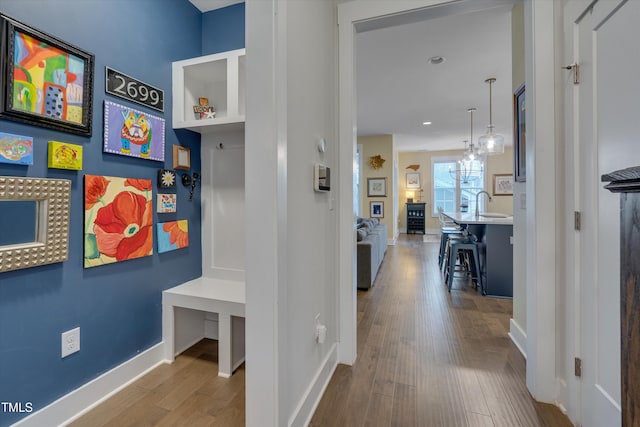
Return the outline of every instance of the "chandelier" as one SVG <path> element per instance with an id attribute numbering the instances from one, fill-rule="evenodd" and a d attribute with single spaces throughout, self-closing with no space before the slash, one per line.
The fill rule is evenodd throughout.
<path id="1" fill-rule="evenodd" d="M 466 140 L 464 141 L 465 145 L 465 150 L 461 159 L 457 161 L 457 165 L 455 171 L 450 168 L 449 171 L 450 175 L 455 179 L 459 179 L 463 184 L 468 184 L 471 177 L 478 176 L 478 172 L 482 172 L 482 167 L 480 164 L 480 170 L 473 171 L 475 161 L 480 161 L 480 153 L 473 143 L 473 114 L 476 110 L 476 108 L 470 108 L 466 111 L 470 113 L 470 142 L 468 146 Z"/>

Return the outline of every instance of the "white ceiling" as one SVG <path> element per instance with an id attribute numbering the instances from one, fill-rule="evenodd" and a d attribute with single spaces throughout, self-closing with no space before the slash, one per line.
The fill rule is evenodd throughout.
<path id="1" fill-rule="evenodd" d="M 464 148 L 464 140 L 470 140 L 470 115 L 467 108 L 475 107 L 473 133 L 474 143 L 484 133 L 489 122 L 489 84 L 484 82 L 489 76 L 497 79 L 492 87 L 493 109 L 492 116 L 496 131 L 504 136 L 506 145 L 512 145 L 511 5 L 506 6 L 478 12 L 468 12 L 358 33 L 356 39 L 357 122 L 359 135 L 393 134 L 399 151 L 438 150 Z M 441 65 L 429 65 L 428 58 L 439 55 L 447 59 Z M 431 121 L 433 125 L 423 126 L 423 121 Z"/>
<path id="2" fill-rule="evenodd" d="M 492 87 L 493 101 L 492 117 L 496 132 L 503 135 L 507 145 L 512 145 L 511 12 L 515 0 L 465 0 L 452 2 L 447 6 L 397 15 L 361 24 L 356 35 L 357 135 L 393 134 L 399 151 L 427 151 L 464 148 L 464 140 L 470 140 L 470 116 L 467 109 L 475 106 L 473 133 L 474 143 L 484 133 L 489 122 L 489 86 L 484 80 L 494 76 L 496 80 Z M 188 0 L 203 12 L 243 2 L 243 0 Z M 428 63 L 429 58 L 437 55 L 447 58 L 443 64 L 435 66 Z M 432 121 L 432 126 L 422 126 L 423 121 Z"/>
<path id="3" fill-rule="evenodd" d="M 244 0 L 189 0 L 192 4 L 198 8 L 202 13 L 217 9 L 229 6 L 235 4 L 244 2 Z"/>

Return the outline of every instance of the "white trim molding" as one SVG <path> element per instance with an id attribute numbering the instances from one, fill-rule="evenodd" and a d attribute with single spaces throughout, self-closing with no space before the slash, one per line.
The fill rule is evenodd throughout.
<path id="1" fill-rule="evenodd" d="M 331 349 L 326 356 L 311 383 L 300 400 L 289 420 L 288 427 L 302 426 L 306 426 L 310 424 L 311 419 L 314 414 L 317 407 L 320 402 L 338 364 L 338 357 L 337 344 L 333 344 Z"/>
<path id="2" fill-rule="evenodd" d="M 131 384 L 161 364 L 165 363 L 163 355 L 164 344 L 160 342 L 149 349 L 130 359 L 118 366 L 90 381 L 34 413 L 13 424 L 13 427 L 33 427 L 66 425 L 80 417 L 124 388 Z"/>
<path id="3" fill-rule="evenodd" d="M 527 358 L 526 348 L 527 342 L 527 337 L 526 333 L 515 320 L 513 317 L 510 321 L 510 331 L 508 335 L 526 360 Z"/>

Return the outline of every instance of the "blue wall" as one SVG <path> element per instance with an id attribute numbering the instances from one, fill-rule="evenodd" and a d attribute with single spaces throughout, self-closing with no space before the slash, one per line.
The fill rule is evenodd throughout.
<path id="1" fill-rule="evenodd" d="M 202 49 L 202 54 L 205 55 L 245 48 L 245 3 L 243 2 L 203 14 Z"/>
<path id="2" fill-rule="evenodd" d="M 35 150 L 33 166 L 0 165 L 0 175 L 60 178 L 72 180 L 69 258 L 66 262 L 0 274 L 0 402 L 32 402 L 34 412 L 161 341 L 161 291 L 201 275 L 201 222 L 199 184 L 193 202 L 189 202 L 186 188 L 178 184 L 178 214 L 154 214 L 154 222 L 181 219 L 189 219 L 190 247 L 172 252 L 147 257 L 83 270 L 83 175 L 89 174 L 152 179 L 155 184 L 158 167 L 172 168 L 172 144 L 180 144 L 191 148 L 192 171 L 200 171 L 200 135 L 187 131 L 174 131 L 171 127 L 171 62 L 199 55 L 244 47 L 244 5 L 231 6 L 220 11 L 224 18 L 220 20 L 215 11 L 203 15 L 186 0 L 0 0 L 0 10 L 21 21 L 95 54 L 93 118 L 93 136 L 89 138 L 0 119 L 0 131 L 33 137 Z M 104 94 L 105 65 L 165 90 L 165 113 L 153 113 L 166 119 L 165 163 L 102 153 L 103 101 L 107 99 L 146 111 L 144 107 Z M 64 141 L 84 146 L 84 163 L 82 172 L 47 169 L 47 140 Z M 81 351 L 64 359 L 60 358 L 60 333 L 79 326 L 81 330 Z M 28 414 L 4 413 L 0 406 L 0 426 L 6 426 Z"/>

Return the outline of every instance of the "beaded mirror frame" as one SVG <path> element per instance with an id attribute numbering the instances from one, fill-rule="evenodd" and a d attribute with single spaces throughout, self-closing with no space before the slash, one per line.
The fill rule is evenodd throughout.
<path id="1" fill-rule="evenodd" d="M 0 201 L 36 201 L 36 208 L 35 241 L 8 245 L 0 246 L 0 272 L 29 268 L 68 260 L 70 198 L 71 180 L 56 179 L 0 176 Z"/>

